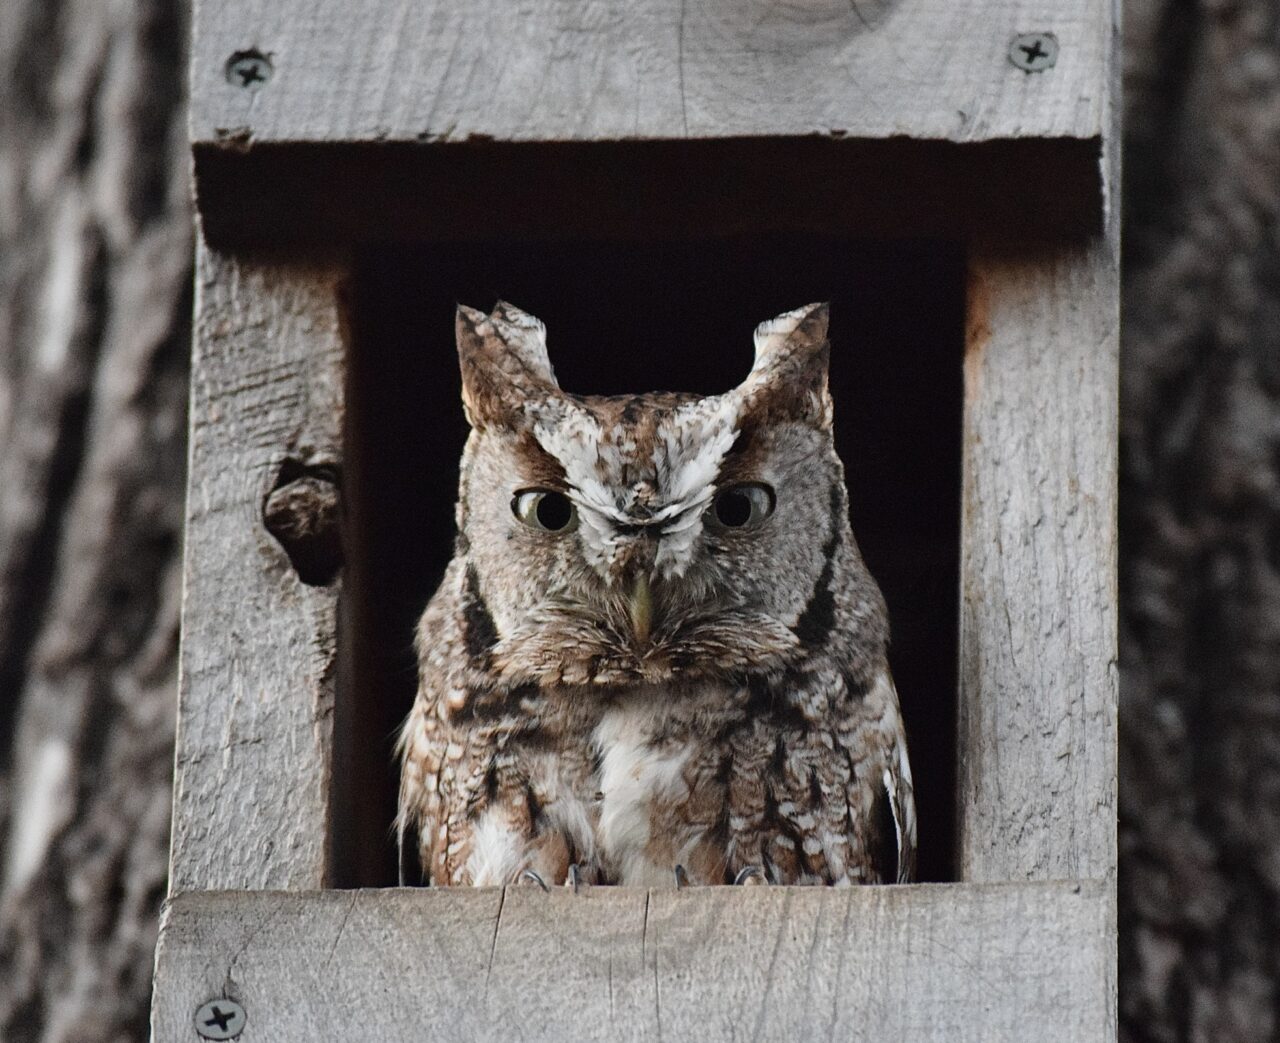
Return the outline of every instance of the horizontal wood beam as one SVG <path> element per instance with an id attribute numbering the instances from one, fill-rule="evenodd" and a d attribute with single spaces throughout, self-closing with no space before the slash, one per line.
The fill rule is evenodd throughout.
<path id="1" fill-rule="evenodd" d="M 614 141 L 823 135 L 873 139 L 900 137 L 965 142 L 1035 137 L 1091 139 L 1102 135 L 1111 1 L 1091 0 L 825 0 L 783 6 L 770 0 L 472 0 L 202 0 L 195 7 L 191 110 L 192 139 L 200 144 L 231 140 L 269 144 L 312 142 Z M 1043 71 L 1027 72 L 1009 60 L 1015 36 L 1034 32 L 1053 35 L 1057 62 Z"/>
<path id="2" fill-rule="evenodd" d="M 483 1040 L 794 1039 L 947 1041 L 1105 1040 L 1115 1034 L 1113 898 L 1106 884 L 1088 882 L 852 888 L 701 888 L 682 891 L 597 888 L 546 893 L 534 888 L 325 892 L 191 893 L 174 896 L 166 908 L 157 960 L 153 1039 L 190 1038 L 194 1013 L 208 999 L 230 997 L 247 1012 L 244 1040 Z"/>

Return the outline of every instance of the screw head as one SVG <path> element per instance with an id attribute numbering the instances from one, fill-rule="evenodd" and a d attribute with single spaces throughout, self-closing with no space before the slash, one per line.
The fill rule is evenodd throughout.
<path id="1" fill-rule="evenodd" d="M 239 88 L 257 90 L 270 80 L 273 73 L 273 66 L 268 56 L 254 48 L 233 53 L 228 59 L 225 66 L 225 76 L 228 83 Z"/>
<path id="2" fill-rule="evenodd" d="M 246 1014 L 242 1006 L 234 1000 L 223 998 L 209 1000 L 199 1007 L 195 1014 L 194 1022 L 198 1036 L 208 1040 L 228 1040 L 240 1035 L 245 1026 Z"/>
<path id="3" fill-rule="evenodd" d="M 1055 35 L 1046 31 L 1016 35 L 1009 45 L 1008 58 L 1013 65 L 1027 73 L 1043 72 L 1055 66 L 1058 55 L 1059 46 Z"/>

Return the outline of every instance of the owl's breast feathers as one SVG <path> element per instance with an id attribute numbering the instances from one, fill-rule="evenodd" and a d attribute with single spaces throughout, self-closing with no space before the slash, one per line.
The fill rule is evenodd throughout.
<path id="1" fill-rule="evenodd" d="M 752 865 L 778 884 L 909 881 L 914 870 L 915 818 L 909 763 L 893 683 L 883 659 L 835 661 L 822 644 L 806 641 L 826 629 L 821 588 L 810 621 L 789 628 L 773 671 L 749 670 L 750 655 L 734 658 L 751 632 L 780 635 L 761 621 L 745 623 L 720 654 L 699 660 L 717 665 L 701 677 L 676 659 L 668 659 L 658 680 L 644 680 L 640 666 L 618 664 L 615 684 L 589 681 L 592 656 L 582 658 L 583 679 L 570 683 L 573 643 L 518 657 L 520 646 L 499 635 L 472 571 L 460 560 L 451 567 L 454 596 L 436 598 L 420 626 L 421 691 L 404 732 L 400 827 L 416 833 L 423 874 L 435 884 L 499 884 L 517 881 L 528 868 L 548 882 L 563 882 L 574 864 L 586 880 L 642 885 L 670 884 L 676 864 L 696 883 L 726 883 Z M 512 683 L 513 663 L 532 664 L 535 679 Z"/>

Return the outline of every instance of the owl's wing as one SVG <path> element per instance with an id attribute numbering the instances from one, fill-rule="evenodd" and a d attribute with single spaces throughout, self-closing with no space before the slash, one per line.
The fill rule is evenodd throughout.
<path id="1" fill-rule="evenodd" d="M 438 778 L 444 746 L 440 708 L 452 681 L 458 679 L 460 638 L 454 607 L 460 571 L 455 558 L 419 622 L 416 637 L 419 677 L 418 693 L 400 734 L 397 751 L 402 764 L 396 831 L 400 884 L 431 882 L 432 858 L 441 811 Z"/>
<path id="2" fill-rule="evenodd" d="M 424 830 L 423 819 L 434 812 L 438 806 L 436 801 L 428 799 L 427 776 L 437 770 L 437 765 L 425 763 L 419 752 L 419 736 L 423 734 L 425 715 L 428 711 L 421 691 L 402 729 L 398 743 L 398 751 L 402 764 L 397 817 L 395 821 L 399 886 L 416 886 L 429 883 L 429 862 L 422 857 L 423 838 L 432 836 L 431 824 Z"/>
<path id="3" fill-rule="evenodd" d="M 895 690 L 887 666 L 873 674 L 870 683 L 861 683 L 834 665 L 828 664 L 785 680 L 785 689 L 761 687 L 761 698 L 748 702 L 745 722 L 733 731 L 729 747 L 709 775 L 727 775 L 728 879 L 754 865 L 773 883 L 907 883 L 914 877 L 916 828 L 911 776 Z"/>
<path id="4" fill-rule="evenodd" d="M 544 828 L 554 817 L 555 788 L 545 777 L 544 766 L 562 767 L 569 755 L 563 722 L 547 711 L 535 685 L 503 686 L 480 664 L 486 658 L 467 646 L 474 636 L 467 631 L 481 613 L 469 608 L 468 589 L 475 582 L 465 565 L 456 558 L 423 616 L 418 628 L 419 691 L 400 740 L 402 767 L 397 834 L 401 878 L 436 885 L 509 883 L 522 869 L 532 868 L 549 881 L 566 879 L 568 851 L 559 830 Z M 582 762 L 591 762 L 584 743 L 572 740 Z"/>
<path id="5" fill-rule="evenodd" d="M 896 883 L 910 883 L 915 877 L 917 832 L 913 784 L 903 728 L 899 722 L 883 772 L 883 785 L 894 828 L 893 842 L 896 849 Z M 897 705 L 895 692 L 894 704 L 895 710 Z"/>
<path id="6" fill-rule="evenodd" d="M 396 825 L 397 851 L 398 861 L 398 886 L 402 887 L 411 886 L 408 882 L 411 878 L 415 878 L 414 887 L 423 882 L 421 871 L 416 854 L 410 852 L 406 845 L 406 837 L 413 828 L 410 824 L 405 821 L 405 816 L 397 814 Z M 416 845 L 416 830 L 413 830 L 414 841 Z"/>
<path id="7" fill-rule="evenodd" d="M 916 859 L 916 815 L 911 771 L 896 690 L 887 667 L 880 672 L 864 700 L 863 710 L 869 717 L 857 731 L 859 749 L 855 753 L 863 762 L 851 776 L 851 786 L 857 790 L 848 794 L 850 807 L 862 807 L 864 818 L 861 833 L 865 877 L 884 883 L 909 883 L 914 879 Z"/>

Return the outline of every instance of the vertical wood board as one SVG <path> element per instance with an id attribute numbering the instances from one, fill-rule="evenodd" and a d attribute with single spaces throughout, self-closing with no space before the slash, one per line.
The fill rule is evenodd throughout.
<path id="1" fill-rule="evenodd" d="M 963 448 L 959 744 L 959 872 L 964 881 L 1114 877 L 1116 864 L 1116 493 L 1118 336 L 1118 270 L 1111 243 L 1100 240 L 1085 247 L 1010 254 L 979 248 L 970 261 Z"/>
<path id="2" fill-rule="evenodd" d="M 174 816 L 170 887 L 172 892 L 201 888 L 317 888 L 326 883 L 339 580 L 322 587 L 302 584 L 280 545 L 264 527 L 263 507 L 287 460 L 340 466 L 343 407 L 343 348 L 336 297 L 341 268 L 326 264 L 268 264 L 216 255 L 201 246 L 198 258 L 195 348 L 192 376 L 189 477 Z"/>
<path id="3" fill-rule="evenodd" d="M 242 1040 L 533 1040 L 782 1039 L 957 1041 L 1100 1040 L 1114 1037 L 1114 1011 L 1105 1003 L 1113 952 L 1108 889 L 1097 882 L 852 888 L 694 888 L 682 892 L 603 888 L 545 893 L 536 888 L 391 890 L 354 892 L 177 895 L 168 906 L 158 960 L 153 1039 L 176 1040 L 191 1034 L 193 1014 L 204 1001 L 230 996 L 248 1015 Z"/>
<path id="4" fill-rule="evenodd" d="M 1085 243 L 1067 244 L 1039 238 L 1033 224 L 1018 241 L 994 232 L 972 247 L 968 281 L 963 458 L 959 740 L 958 871 L 963 880 L 1115 878 L 1117 790 L 1117 488 L 1119 348 L 1120 5 L 1112 0 L 1104 13 L 1107 30 L 1099 88 L 1102 92 L 1103 230 Z"/>

